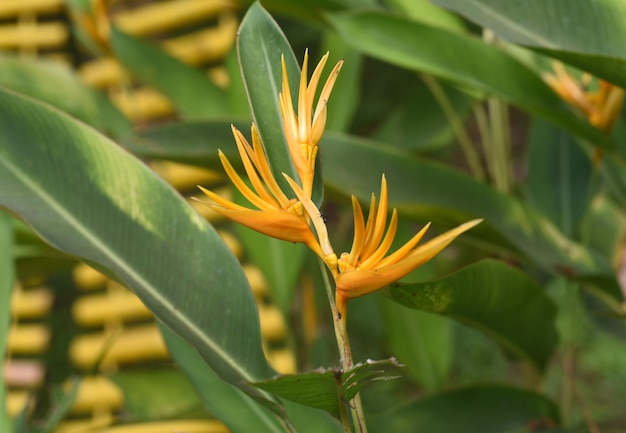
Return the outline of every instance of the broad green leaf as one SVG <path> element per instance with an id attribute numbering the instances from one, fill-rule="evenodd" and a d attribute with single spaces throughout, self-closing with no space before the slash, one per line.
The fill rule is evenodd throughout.
<path id="1" fill-rule="evenodd" d="M 598 0 L 591 2 L 587 0 L 552 0 L 548 2 L 536 0 L 502 2 L 497 0 L 434 0 L 435 3 L 453 10 L 482 25 L 489 28 L 502 38 L 511 42 L 535 48 L 541 48 L 542 52 L 626 87 L 626 67 L 624 63 L 626 56 L 626 47 L 620 42 L 626 38 L 626 24 L 623 18 L 626 14 L 626 4 L 621 0 Z"/>
<path id="2" fill-rule="evenodd" d="M 135 155 L 145 159 L 168 160 L 223 170 L 218 154 L 218 150 L 222 150 L 234 166 L 239 165 L 239 157 L 231 128 L 233 124 L 244 133 L 249 132 L 250 124 L 247 120 L 235 120 L 231 121 L 215 120 L 193 120 L 164 124 L 137 131 L 123 141 L 124 147 Z"/>
<path id="3" fill-rule="evenodd" d="M 375 0 L 300 0 L 296 1 L 290 0 L 264 0 L 262 5 L 270 11 L 285 15 L 291 16 L 303 21 L 322 20 L 320 15 L 322 11 L 327 10 L 337 11 L 364 7 L 373 7 L 377 4 Z M 244 3 L 253 4 L 255 0 L 245 0 Z"/>
<path id="4" fill-rule="evenodd" d="M 429 282 L 404 284 L 397 283 L 390 287 L 388 293 L 396 301 L 405 306 L 443 315 L 477 328 L 495 339 L 514 353 L 527 361 L 539 372 L 544 370 L 557 344 L 558 337 L 555 328 L 556 308 L 540 286 L 522 272 L 497 261 L 485 260 L 464 268 L 454 274 Z"/>
<path id="5" fill-rule="evenodd" d="M 608 146 L 608 141 L 600 132 L 572 113 L 559 97 L 546 85 L 540 77 L 521 63 L 500 50 L 472 37 L 452 33 L 399 17 L 379 12 L 353 12 L 348 13 L 328 15 L 328 19 L 341 36 L 359 50 L 366 54 L 401 67 L 423 72 L 498 96 L 532 113 L 587 139 L 597 145 Z"/>
<path id="6" fill-rule="evenodd" d="M 255 433 L 279 433 L 290 431 L 286 425 L 282 424 L 272 413 L 239 390 L 221 380 L 188 343 L 165 327 L 161 327 L 165 341 L 174 359 L 187 376 L 207 409 L 216 417 L 226 424 L 232 433 L 246 433 L 250 432 L 250 426 L 254 426 Z M 325 413 L 285 402 L 285 407 L 290 420 L 294 424 L 297 431 L 301 433 L 331 432 L 340 430 L 338 425 Z"/>
<path id="7" fill-rule="evenodd" d="M 130 132 L 131 124 L 108 100 L 105 96 L 86 86 L 71 69 L 57 62 L 40 59 L 26 58 L 6 53 L 0 53 L 0 85 L 48 103 L 68 113 L 105 133 L 118 137 L 124 136 Z"/>
<path id="8" fill-rule="evenodd" d="M 452 356 L 452 329 L 450 321 L 436 315 L 410 309 L 385 299 L 381 304 L 385 318 L 386 337 L 391 353 L 402 363 L 413 378 L 429 393 L 441 390 L 445 386 L 451 366 Z"/>
<path id="9" fill-rule="evenodd" d="M 223 379 L 238 386 L 243 382 L 267 377 L 271 372 L 262 353 L 257 310 L 247 282 L 238 262 L 213 229 L 170 187 L 139 161 L 94 130 L 50 107 L 3 90 L 0 94 L 0 170 L 0 205 L 7 207 L 29 224 L 47 243 L 60 250 L 101 267 L 136 293 L 148 308 L 169 327 L 186 338 Z"/>
<path id="10" fill-rule="evenodd" d="M 343 373 L 340 368 L 327 369 L 323 368 L 310 372 L 286 375 L 277 375 L 270 379 L 256 382 L 252 384 L 257 387 L 289 400 L 311 407 L 327 411 L 339 418 L 339 405 L 344 404 L 352 399 L 364 385 L 373 381 L 382 380 L 389 380 L 397 378 L 397 370 L 398 364 L 394 358 L 382 361 L 369 361 L 355 365 L 349 370 Z"/>
<path id="11" fill-rule="evenodd" d="M 287 196 L 295 196 L 281 173 L 285 173 L 294 179 L 299 179 L 289 155 L 288 149 L 282 126 L 278 96 L 281 90 L 282 81 L 281 56 L 285 60 L 292 97 L 297 98 L 300 76 L 300 68 L 288 42 L 278 25 L 257 1 L 248 10 L 241 24 L 238 34 L 237 43 L 241 72 L 248 96 L 253 117 L 263 141 L 274 176 Z M 319 204 L 323 196 L 320 171 L 318 165 L 313 190 L 313 200 Z M 316 60 L 310 59 L 310 71 L 314 68 Z"/>
<path id="12" fill-rule="evenodd" d="M 183 115 L 187 117 L 222 117 L 227 114 L 226 110 L 228 106 L 225 92 L 209 80 L 203 72 L 185 64 L 152 44 L 125 33 L 113 27 L 111 31 L 110 42 L 116 56 L 125 67 L 142 82 L 150 85 L 159 90 L 169 98 Z"/>
<path id="13" fill-rule="evenodd" d="M 286 317 L 288 317 L 290 305 L 298 282 L 298 278 L 305 259 L 307 250 L 304 245 L 287 242 L 264 235 L 240 225 L 236 226 L 237 233 L 244 246 L 246 253 L 253 263 L 259 266 L 268 283 L 268 288 L 272 299 L 281 310 Z"/>
<path id="14" fill-rule="evenodd" d="M 591 196 L 591 178 L 592 174 L 591 161 L 571 136 L 545 122 L 535 119 L 531 127 L 529 142 L 527 177 L 526 182 L 528 199 L 529 203 L 551 219 L 554 224 L 566 235 L 572 239 L 577 231 L 580 220 L 588 207 Z"/>
<path id="15" fill-rule="evenodd" d="M 169 368 L 151 369 L 116 372 L 109 378 L 122 390 L 124 397 L 124 408 L 125 418 L 129 421 L 135 422 L 186 417 L 190 418 L 203 417 L 207 416 L 191 383 L 180 371 Z"/>
<path id="16" fill-rule="evenodd" d="M 399 212 L 408 215 L 423 215 L 436 210 L 440 213 L 445 213 L 446 219 L 457 223 L 471 218 L 482 217 L 486 220 L 477 230 L 490 226 L 539 266 L 552 272 L 566 272 L 581 274 L 613 275 L 610 263 L 567 238 L 548 220 L 536 211 L 524 205 L 513 197 L 499 193 L 482 183 L 478 182 L 459 172 L 436 163 L 415 158 L 404 152 L 386 147 L 382 144 L 333 133 L 329 133 L 321 153 L 326 185 L 345 194 L 354 194 L 364 202 L 369 201 L 372 192 L 379 192 L 381 173 L 386 174 L 389 191 L 389 206 L 398 208 Z M 620 300 L 622 294 L 610 293 Z"/>
<path id="17" fill-rule="evenodd" d="M 556 405 L 542 395 L 525 390 L 506 386 L 491 385 L 491 386 L 472 387 L 448 392 L 402 406 L 398 405 L 395 410 L 371 418 L 369 425 L 372 432 L 412 433 L 417 432 L 455 433 L 466 432 L 495 433 L 530 433 L 534 431 L 533 426 L 544 428 L 556 427 L 559 423 L 559 413 Z M 550 429 L 550 433 L 565 433 L 559 429 Z"/>
<path id="18" fill-rule="evenodd" d="M 4 365 L 4 361 L 6 353 L 9 328 L 11 320 L 10 303 L 14 279 L 14 264 L 12 251 L 14 242 L 13 237 L 13 223 L 12 218 L 4 212 L 0 211 L 0 253 L 0 361 L 0 365 Z M 4 373 L 0 377 L 0 430 L 4 432 L 11 433 L 12 429 L 6 406 L 6 389 L 4 381 Z"/>

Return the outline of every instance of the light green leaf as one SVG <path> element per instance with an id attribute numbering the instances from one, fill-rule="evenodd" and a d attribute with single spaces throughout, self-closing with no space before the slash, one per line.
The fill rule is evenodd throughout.
<path id="1" fill-rule="evenodd" d="M 608 141 L 600 132 L 572 113 L 561 100 L 543 81 L 540 77 L 517 60 L 498 49 L 472 37 L 451 33 L 403 18 L 379 12 L 352 12 L 348 13 L 328 15 L 329 20 L 342 37 L 356 48 L 366 54 L 401 67 L 423 72 L 498 96 L 532 113 L 587 139 L 597 145 L 608 146 Z"/>
<path id="2" fill-rule="evenodd" d="M 405 306 L 443 315 L 477 328 L 495 339 L 514 353 L 530 363 L 539 373 L 544 370 L 557 344 L 558 338 L 555 327 L 556 308 L 540 286 L 521 271 L 492 260 L 484 260 L 443 278 L 428 282 L 403 284 L 397 283 L 391 286 L 388 292 L 392 299 Z"/>
<path id="3" fill-rule="evenodd" d="M 248 96 L 253 117 L 265 147 L 273 174 L 286 196 L 295 197 L 290 187 L 282 175 L 284 172 L 294 179 L 299 179 L 296 170 L 290 157 L 282 125 L 278 96 L 281 90 L 282 76 L 281 59 L 284 55 L 292 97 L 297 98 L 300 76 L 300 68 L 288 42 L 278 25 L 257 1 L 248 10 L 241 24 L 238 34 L 237 43 L 241 72 Z M 313 192 L 313 199 L 317 204 L 321 203 L 323 195 L 319 166 L 316 170 Z"/>
<path id="4" fill-rule="evenodd" d="M 458 17 L 443 9 L 435 5 L 428 0 L 386 0 L 401 14 L 407 16 L 413 20 L 444 29 L 452 32 L 465 33 L 465 28 L 462 22 Z"/>
<path id="5" fill-rule="evenodd" d="M 223 379 L 235 384 L 266 377 L 271 373 L 261 349 L 258 315 L 247 281 L 237 260 L 212 228 L 170 187 L 136 159 L 97 132 L 52 108 L 12 93 L 1 91 L 0 96 L 0 180 L 0 205 L 7 207 L 29 224 L 47 242 L 55 248 L 98 265 L 135 292 L 150 310 L 169 327 L 186 338 Z"/>
<path id="6" fill-rule="evenodd" d="M 11 311 L 10 310 L 12 290 L 14 282 L 14 264 L 12 251 L 14 242 L 13 237 L 13 223 L 12 218 L 4 212 L 0 211 L 0 253 L 0 361 L 0 365 L 4 365 L 4 361 L 8 343 L 7 343 L 10 324 Z M 12 433 L 11 422 L 8 415 L 6 403 L 6 389 L 4 381 L 4 373 L 0 377 L 0 430 L 8 433 Z"/>
<path id="7" fill-rule="evenodd" d="M 158 47 L 140 39 L 112 27 L 110 41 L 116 56 L 125 67 L 141 81 L 154 87 L 159 90 L 169 98 L 185 117 L 222 117 L 226 114 L 227 102 L 226 93 L 216 85 L 210 81 L 204 73 L 190 66 L 171 56 Z"/>
<path id="8" fill-rule="evenodd" d="M 559 411 L 555 404 L 542 395 L 525 390 L 506 386 L 490 386 L 472 387 L 448 392 L 405 405 L 399 405 L 392 411 L 373 417 L 369 425 L 372 432 L 410 433 L 419 432 L 453 433 L 468 432 L 493 433 L 529 433 L 533 431 L 528 427 L 534 424 L 549 427 L 553 427 L 559 424 Z M 550 433 L 565 433 L 562 429 L 549 429 Z"/>
<path id="9" fill-rule="evenodd" d="M 72 70 L 60 63 L 41 59 L 26 58 L 6 53 L 0 53 L 0 85 L 48 103 L 91 125 L 102 132 L 118 137 L 126 135 L 131 131 L 131 124 L 109 101 L 105 96 L 86 86 Z"/>

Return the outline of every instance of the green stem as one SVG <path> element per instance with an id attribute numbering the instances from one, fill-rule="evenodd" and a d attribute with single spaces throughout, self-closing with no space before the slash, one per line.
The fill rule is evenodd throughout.
<path id="1" fill-rule="evenodd" d="M 320 258 L 320 266 L 333 318 L 333 322 L 336 340 L 340 355 L 341 368 L 343 373 L 349 371 L 354 365 L 350 346 L 346 324 L 346 315 L 345 308 L 342 308 L 342 314 L 337 307 L 335 300 L 334 291 L 328 275 L 327 269 L 323 261 Z M 358 433 L 367 433 L 367 428 L 360 395 L 357 393 L 349 403 L 353 423 Z M 345 432 L 351 432 L 349 420 L 342 418 L 342 422 Z M 340 408 L 340 413 L 346 409 Z M 340 401 L 341 406 L 344 401 Z"/>
<path id="2" fill-rule="evenodd" d="M 485 174 L 481 164 L 479 156 L 474 147 L 472 140 L 466 130 L 460 117 L 457 113 L 445 92 L 437 80 L 428 75 L 420 75 L 423 81 L 433 95 L 442 110 L 450 123 L 456 138 L 459 143 L 467 161 L 470 169 L 474 177 L 479 180 L 485 180 Z"/>
<path id="3" fill-rule="evenodd" d="M 505 102 L 495 96 L 488 99 L 489 114 L 491 130 L 491 138 L 490 142 L 493 161 L 494 186 L 498 191 L 506 193 L 510 192 L 512 184 L 511 180 L 510 151 L 510 134 L 508 120 L 508 108 Z"/>

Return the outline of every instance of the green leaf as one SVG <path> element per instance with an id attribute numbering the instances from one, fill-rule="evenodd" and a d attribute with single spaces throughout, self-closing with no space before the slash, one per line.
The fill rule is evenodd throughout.
<path id="1" fill-rule="evenodd" d="M 35 433 L 50 433 L 54 431 L 69 412 L 78 394 L 81 379 L 73 378 L 69 387 L 58 388 L 53 391 L 53 401 L 51 405 L 51 409 L 43 423 L 43 426 L 35 429 Z"/>
<path id="2" fill-rule="evenodd" d="M 391 352 L 406 368 L 413 378 L 430 393 L 443 389 L 446 383 L 452 363 L 452 329 L 450 321 L 436 315 L 410 309 L 385 299 L 381 304 L 384 314 L 387 341 Z"/>
<path id="3" fill-rule="evenodd" d="M 292 97 L 297 97 L 300 77 L 300 68 L 288 42 L 278 25 L 257 1 L 248 10 L 241 24 L 238 34 L 237 43 L 241 72 L 248 96 L 253 117 L 265 147 L 272 171 L 281 188 L 286 195 L 291 197 L 295 196 L 281 173 L 285 173 L 294 179 L 299 179 L 289 153 L 283 130 L 278 97 L 281 90 L 282 77 L 281 58 L 284 55 Z M 313 191 L 313 201 L 320 204 L 323 196 L 323 189 L 318 165 L 316 172 Z"/>
<path id="4" fill-rule="evenodd" d="M 75 74 L 71 69 L 57 62 L 38 59 L 20 57 L 6 53 L 0 53 L 0 85 L 48 103 L 64 111 L 89 124 L 101 131 L 119 137 L 126 135 L 131 131 L 131 124 L 108 100 L 105 96 L 86 86 Z"/>
<path id="5" fill-rule="evenodd" d="M 262 353 L 257 310 L 246 279 L 238 262 L 213 229 L 170 187 L 139 161 L 95 131 L 54 109 L 18 95 L 2 91 L 0 95 L 0 178 L 0 205 L 7 207 L 24 220 L 47 242 L 55 248 L 98 265 L 136 293 L 148 308 L 169 327 L 186 338 L 223 379 L 238 386 L 243 382 L 267 377 L 271 372 Z"/>
<path id="6" fill-rule="evenodd" d="M 588 209 L 582 223 L 581 235 L 583 244 L 602 253 L 606 257 L 610 259 L 612 263 L 616 263 L 621 254 L 622 245 L 626 237 L 626 212 L 623 207 L 618 206 L 604 195 L 595 196 Z"/>
<path id="7" fill-rule="evenodd" d="M 547 54 L 626 87 L 626 67 L 624 63 L 626 56 L 626 47 L 620 42 L 626 38 L 626 24 L 623 19 L 626 14 L 626 4 L 620 0 L 599 0 L 591 2 L 587 0 L 554 0 L 547 2 L 540 0 L 529 0 L 522 2 L 504 2 L 496 0 L 434 0 L 435 3 L 453 10 L 492 30 L 500 37 L 508 41 L 533 48 L 541 48 L 540 52 Z"/>
<path id="8" fill-rule="evenodd" d="M 369 360 L 364 363 L 357 364 L 344 373 L 338 368 L 327 369 L 323 368 L 310 372 L 286 375 L 277 375 L 272 378 L 252 383 L 254 386 L 289 400 L 311 407 L 327 411 L 339 418 L 339 405 L 351 400 L 365 384 L 379 380 L 389 380 L 397 378 L 396 369 L 399 365 L 394 358 L 388 360 L 378 361 Z"/>
<path id="9" fill-rule="evenodd" d="M 596 145 L 608 146 L 608 141 L 600 132 L 572 113 L 559 97 L 547 86 L 540 77 L 521 63 L 500 50 L 472 37 L 451 33 L 403 18 L 379 12 L 354 12 L 350 13 L 328 15 L 328 19 L 343 38 L 364 53 L 398 66 L 423 72 L 498 96 L 528 111 L 589 140 Z"/>
<path id="10" fill-rule="evenodd" d="M 259 267 L 267 281 L 272 300 L 281 310 L 287 318 L 290 305 L 306 255 L 307 249 L 303 244 L 296 244 L 269 237 L 240 225 L 236 226 L 237 233 L 244 246 L 247 256 Z"/>
<path id="11" fill-rule="evenodd" d="M 529 141 L 528 162 L 527 191 L 529 203 L 551 219 L 554 224 L 567 236 L 574 237 L 580 221 L 588 207 L 591 196 L 591 162 L 587 156 L 572 137 L 561 130 L 539 120 L 535 120 L 532 124 Z M 550 184 L 550 188 L 545 187 Z"/>
<path id="12" fill-rule="evenodd" d="M 389 288 L 388 293 L 394 300 L 405 306 L 443 315 L 478 328 L 527 361 L 540 373 L 544 370 L 557 344 L 558 338 L 555 327 L 556 308 L 540 286 L 522 272 L 497 261 L 484 260 L 443 278 L 428 282 L 407 284 L 397 283 Z"/>
<path id="13" fill-rule="evenodd" d="M 246 433 L 250 432 L 250 426 L 254 426 L 255 433 L 278 433 L 289 431 L 270 411 L 260 405 L 243 392 L 221 380 L 186 341 L 166 328 L 161 327 L 165 341 L 172 355 L 176 362 L 187 376 L 207 409 L 227 426 L 232 433 Z M 330 432 L 341 430 L 325 413 L 302 407 L 295 407 L 292 403 L 286 402 L 285 407 L 290 419 L 300 433 L 315 433 L 319 431 Z"/>
<path id="14" fill-rule="evenodd" d="M 320 152 L 327 186 L 346 194 L 355 194 L 361 201 L 369 201 L 372 192 L 380 190 L 380 174 L 385 173 L 389 189 L 389 207 L 397 207 L 401 214 L 417 216 L 432 215 L 434 211 L 448 224 L 478 217 L 485 218 L 485 222 L 465 236 L 470 237 L 490 227 L 494 229 L 506 240 L 526 254 L 527 258 L 543 268 L 552 272 L 568 272 L 579 274 L 614 275 L 610 265 L 606 260 L 567 238 L 544 216 L 510 196 L 499 193 L 459 172 L 436 163 L 417 159 L 408 154 L 381 144 L 334 133 L 328 133 L 324 147 Z M 611 292 L 611 296 L 621 300 L 620 292 Z M 349 167 L 344 161 L 350 161 Z"/>
<path id="15" fill-rule="evenodd" d="M 3 251 L 0 255 L 0 359 L 5 359 L 8 343 L 7 343 L 10 324 L 11 310 L 10 310 L 12 290 L 14 282 L 14 266 L 12 250 L 14 242 L 13 237 L 13 223 L 12 218 L 4 212 L 0 211 L 0 251 Z M 8 415 L 6 403 L 6 389 L 4 381 L 4 373 L 0 377 L 0 430 L 8 433 L 12 433 L 11 423 Z"/>
<path id="16" fill-rule="evenodd" d="M 234 120 L 230 121 L 216 120 L 193 120 L 189 121 L 174 122 L 152 127 L 137 132 L 123 141 L 124 147 L 135 155 L 146 159 L 167 160 L 196 165 L 223 170 L 217 151 L 221 149 L 235 166 L 239 165 L 239 156 L 231 128 L 231 124 L 243 131 L 249 130 L 250 124 L 248 120 Z"/>
<path id="17" fill-rule="evenodd" d="M 140 39 L 125 33 L 114 27 L 111 30 L 110 44 L 116 56 L 125 67 L 142 82 L 150 85 L 159 90 L 169 98 L 183 115 L 187 117 L 223 117 L 228 104 L 225 92 L 209 80 L 205 74 L 173 57 L 166 53 L 160 48 Z"/>
<path id="18" fill-rule="evenodd" d="M 371 418 L 369 425 L 371 431 L 402 433 L 427 432 L 448 433 L 472 432 L 489 433 L 519 433 L 537 431 L 533 429 L 533 425 L 549 428 L 559 424 L 559 414 L 556 405 L 542 395 L 513 387 L 493 385 L 467 388 L 448 392 L 403 406 L 398 405 L 395 410 Z M 561 429 L 551 430 L 551 433 L 564 433 Z"/>

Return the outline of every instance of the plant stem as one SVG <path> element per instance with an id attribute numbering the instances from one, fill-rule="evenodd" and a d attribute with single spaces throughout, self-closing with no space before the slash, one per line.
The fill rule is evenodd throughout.
<path id="1" fill-rule="evenodd" d="M 340 356 L 342 374 L 348 371 L 354 366 L 348 335 L 346 324 L 347 319 L 345 305 L 341 305 L 338 309 L 335 299 L 334 291 L 329 278 L 326 266 L 320 258 L 320 266 L 333 318 L 334 331 Z M 353 423 L 358 433 L 367 433 L 367 429 L 360 395 L 357 393 L 349 403 Z M 344 427 L 344 431 L 351 431 L 348 419 L 344 420 L 342 415 L 342 423 Z M 340 413 L 345 412 L 345 408 L 340 408 Z M 348 424 L 346 427 L 346 420 Z"/>
<path id="2" fill-rule="evenodd" d="M 481 180 L 485 180 L 485 174 L 481 164 L 479 156 L 475 149 L 472 141 L 463 125 L 463 123 L 439 82 L 429 75 L 420 75 L 423 81 L 430 91 L 444 113 L 450 123 L 456 138 L 459 143 L 467 161 L 471 172 L 476 179 Z"/>

